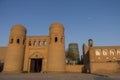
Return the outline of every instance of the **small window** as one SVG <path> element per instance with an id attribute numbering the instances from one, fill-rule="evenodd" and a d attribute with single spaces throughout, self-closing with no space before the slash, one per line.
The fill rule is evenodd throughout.
<path id="1" fill-rule="evenodd" d="M 120 49 L 117 49 L 117 55 L 120 55 Z"/>
<path id="2" fill-rule="evenodd" d="M 63 42 L 63 38 L 61 38 L 61 42 Z"/>
<path id="3" fill-rule="evenodd" d="M 113 49 L 111 50 L 110 51 L 110 55 L 115 55 L 115 50 Z"/>
<path id="4" fill-rule="evenodd" d="M 13 43 L 13 39 L 11 39 L 10 42 L 11 45 Z"/>
<path id="5" fill-rule="evenodd" d="M 21 43 L 20 42 L 19 38 L 18 40 L 17 38 L 17 44 Z"/>
<path id="6" fill-rule="evenodd" d="M 100 56 L 101 52 L 101 49 L 96 50 L 96 54 L 95 52 L 96 56 Z"/>
<path id="7" fill-rule="evenodd" d="M 32 46 L 32 42 L 30 40 L 29 42 L 29 46 Z"/>
<path id="8" fill-rule="evenodd" d="M 57 36 L 56 38 L 55 36 L 55 42 L 59 41 L 58 40 Z"/>
<path id="9" fill-rule="evenodd" d="M 52 39 L 50 37 L 50 42 L 48 43 L 51 43 Z"/>
<path id="10" fill-rule="evenodd" d="M 64 37 L 62 37 L 61 40 L 62 43 L 64 43 Z"/>
<path id="11" fill-rule="evenodd" d="M 23 40 L 23 46 L 25 44 L 25 40 Z"/>
<path id="12" fill-rule="evenodd" d="M 42 44 L 42 42 L 40 40 L 38 43 L 38 46 L 41 46 Z"/>
<path id="13" fill-rule="evenodd" d="M 44 46 L 46 46 L 46 41 L 42 42 L 44 43 Z"/>
<path id="14" fill-rule="evenodd" d="M 106 49 L 103 50 L 103 54 L 105 57 L 108 53 L 108 50 Z"/>
<path id="15" fill-rule="evenodd" d="M 34 46 L 36 46 L 36 41 L 34 41 Z"/>

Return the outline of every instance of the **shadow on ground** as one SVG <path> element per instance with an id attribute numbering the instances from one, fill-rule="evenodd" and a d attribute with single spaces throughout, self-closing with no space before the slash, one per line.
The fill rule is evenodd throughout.
<path id="1" fill-rule="evenodd" d="M 12 74 L 8 74 L 0 73 L 0 80 L 120 80 L 120 77 L 116 77 L 119 76 L 120 76 L 120 74 L 117 74 L 117 76 L 113 75 L 108 76 L 110 75 L 101 75 L 91 74 L 77 73 L 49 73 L 45 74 L 41 73 L 26 73 Z M 109 77 L 111 76 L 115 76 L 113 77 Z"/>

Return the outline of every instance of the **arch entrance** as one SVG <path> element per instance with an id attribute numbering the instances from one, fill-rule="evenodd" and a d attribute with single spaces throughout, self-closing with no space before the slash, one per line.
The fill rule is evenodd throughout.
<path id="1" fill-rule="evenodd" d="M 29 67 L 30 70 L 28 71 L 33 72 L 42 72 L 42 68 L 43 60 L 42 54 L 41 56 L 40 53 L 33 53 L 30 57 L 30 67 L 29 65 L 30 69 Z"/>
<path id="2" fill-rule="evenodd" d="M 41 72 L 42 70 L 42 58 L 31 58 L 30 67 L 30 72 Z"/>

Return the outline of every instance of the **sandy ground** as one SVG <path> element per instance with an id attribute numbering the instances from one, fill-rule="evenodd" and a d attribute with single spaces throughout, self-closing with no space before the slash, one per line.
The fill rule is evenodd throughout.
<path id="1" fill-rule="evenodd" d="M 114 74 L 106 75 L 108 74 L 104 75 L 103 74 L 101 75 L 91 74 L 77 73 L 49 73 L 45 74 L 41 73 L 24 73 L 14 74 L 10 74 L 0 73 L 0 80 L 120 80 L 120 74 Z"/>

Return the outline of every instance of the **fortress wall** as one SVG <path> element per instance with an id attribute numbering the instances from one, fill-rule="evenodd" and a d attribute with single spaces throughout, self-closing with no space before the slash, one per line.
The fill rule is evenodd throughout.
<path id="1" fill-rule="evenodd" d="M 4 63 L 5 55 L 6 55 L 7 47 L 0 47 L 0 63 Z"/>
<path id="2" fill-rule="evenodd" d="M 7 47 L 0 47 L 0 72 L 2 72 L 4 63 L 4 61 L 6 54 Z"/>
<path id="3" fill-rule="evenodd" d="M 116 73 L 120 73 L 120 46 L 93 46 L 95 47 L 90 47 L 89 52 L 90 56 L 89 54 L 90 60 L 90 73 L 99 74 L 107 74 Z"/>
<path id="4" fill-rule="evenodd" d="M 66 65 L 66 72 L 78 72 L 82 73 L 83 71 L 83 65 Z"/>
<path id="5" fill-rule="evenodd" d="M 91 73 L 100 74 L 105 74 L 118 73 L 120 72 L 120 63 L 118 62 L 109 62 L 105 63 L 90 63 L 90 67 Z"/>

